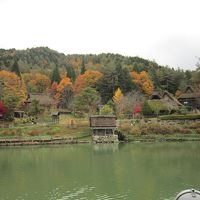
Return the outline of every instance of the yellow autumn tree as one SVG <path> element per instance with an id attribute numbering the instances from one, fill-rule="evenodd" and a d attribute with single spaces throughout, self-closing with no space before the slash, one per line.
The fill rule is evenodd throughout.
<path id="1" fill-rule="evenodd" d="M 123 105 L 121 103 L 121 99 L 122 101 L 123 94 L 120 88 L 118 88 L 115 92 L 112 99 L 113 99 L 113 100 L 115 104 L 116 115 L 119 117 L 121 117 L 123 114 Z"/>
<path id="2" fill-rule="evenodd" d="M 38 73 L 24 73 L 23 75 L 22 73 L 22 78 L 24 81 L 27 87 L 27 90 L 30 92 L 35 92 L 40 93 L 45 92 L 50 88 L 51 84 L 50 78 L 44 74 Z"/>
<path id="3" fill-rule="evenodd" d="M 154 88 L 153 83 L 150 78 L 147 72 L 145 71 L 140 72 L 142 73 L 138 73 L 134 71 L 131 72 L 131 77 L 133 78 L 133 82 L 137 85 L 139 86 L 139 87 L 142 91 L 143 92 L 148 95 L 150 96 L 153 92 Z"/>
<path id="4" fill-rule="evenodd" d="M 117 104 L 119 103 L 123 95 L 121 90 L 119 87 L 115 92 L 113 97 L 113 101 Z"/>

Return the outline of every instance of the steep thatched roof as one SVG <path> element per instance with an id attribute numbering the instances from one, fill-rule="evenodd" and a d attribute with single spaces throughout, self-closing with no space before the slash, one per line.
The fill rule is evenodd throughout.
<path id="1" fill-rule="evenodd" d="M 165 97 L 166 95 L 170 101 L 171 102 L 167 102 L 170 103 L 173 104 L 175 106 L 182 106 L 182 105 L 174 95 L 165 90 L 166 91 L 164 91 L 162 96 L 164 100 L 166 99 L 166 102 L 167 100 Z"/>
<path id="2" fill-rule="evenodd" d="M 200 93 L 185 93 L 181 94 L 178 98 L 178 100 L 185 99 L 192 99 L 195 98 L 193 99 L 200 98 Z"/>
<path id="3" fill-rule="evenodd" d="M 38 101 L 40 105 L 45 106 L 49 106 L 53 105 L 54 100 L 53 99 L 50 94 L 51 93 L 30 93 L 29 95 L 29 99 L 26 101 L 31 102 L 34 100 L 37 100 Z"/>
<path id="4" fill-rule="evenodd" d="M 186 99 L 193 99 L 200 98 L 200 92 L 191 86 L 188 86 L 185 90 L 185 92 L 181 94 L 178 98 L 179 100 Z"/>
<path id="5" fill-rule="evenodd" d="M 178 98 L 179 101 L 185 105 L 186 105 L 191 108 L 195 110 L 198 109 L 200 109 L 200 91 L 197 86 L 196 88 L 189 86 L 188 86 L 185 91 L 185 93 L 182 93 Z"/>
<path id="6" fill-rule="evenodd" d="M 191 86 L 187 86 L 184 93 L 195 93 L 197 91 Z"/>
<path id="7" fill-rule="evenodd" d="M 161 99 L 162 98 L 160 94 L 158 93 L 160 92 L 154 91 L 152 95 L 151 95 L 149 99 L 153 100 L 156 99 Z"/>

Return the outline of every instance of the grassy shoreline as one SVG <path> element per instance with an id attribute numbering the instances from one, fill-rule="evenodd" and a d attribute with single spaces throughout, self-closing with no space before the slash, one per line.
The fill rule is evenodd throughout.
<path id="1" fill-rule="evenodd" d="M 15 126 L 8 128 L 0 128 L 0 146 L 11 146 L 34 145 L 62 144 L 88 143 L 92 143 L 92 133 L 90 128 L 88 119 L 78 119 L 62 117 L 59 124 L 41 124 L 43 123 L 32 125 L 21 125 Z M 119 120 L 117 130 L 121 133 L 125 135 L 125 139 L 121 142 L 171 142 L 196 141 L 200 141 L 200 122 L 186 123 L 181 124 L 177 123 L 170 123 L 166 121 L 161 122 L 154 120 L 147 122 L 142 121 L 124 120 Z"/>

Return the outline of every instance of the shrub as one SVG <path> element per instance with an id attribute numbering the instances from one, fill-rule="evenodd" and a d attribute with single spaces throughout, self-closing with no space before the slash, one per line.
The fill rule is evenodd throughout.
<path id="1" fill-rule="evenodd" d="M 175 133 L 179 130 L 178 127 L 173 126 L 164 124 L 154 123 L 145 123 L 147 124 L 142 124 L 144 125 L 140 126 L 141 132 L 142 135 L 153 134 L 163 134 L 163 135 L 167 134 L 171 134 Z"/>
<path id="2" fill-rule="evenodd" d="M 200 122 L 194 122 L 194 123 L 187 125 L 186 128 L 188 127 L 193 129 L 200 128 Z"/>
<path id="3" fill-rule="evenodd" d="M 27 133 L 29 134 L 27 135 L 32 136 L 37 136 L 41 134 L 41 131 L 39 130 L 33 130 Z"/>
<path id="4" fill-rule="evenodd" d="M 115 134 L 118 135 L 118 140 L 121 141 L 125 141 L 125 135 L 119 130 L 115 130 Z"/>
<path id="5" fill-rule="evenodd" d="M 200 134 L 200 128 L 197 128 L 196 131 L 197 134 Z"/>
<path id="6" fill-rule="evenodd" d="M 142 132 L 140 128 L 136 126 L 132 126 L 134 127 L 131 127 L 130 134 L 138 136 L 142 134 Z"/>
<path id="7" fill-rule="evenodd" d="M 188 128 L 182 128 L 181 130 L 180 128 L 180 133 L 185 134 L 191 134 L 192 132 L 192 130 Z"/>
<path id="8" fill-rule="evenodd" d="M 48 130 L 47 135 L 54 135 L 57 134 L 53 131 L 49 131 Z"/>
<path id="9" fill-rule="evenodd" d="M 128 134 L 129 134 L 129 130 L 130 131 L 132 127 L 131 128 L 131 124 L 128 123 L 124 123 L 124 124 L 120 126 L 120 129 L 123 133 Z"/>
<path id="10" fill-rule="evenodd" d="M 159 119 L 164 120 L 193 120 L 200 119 L 200 115 L 192 114 L 194 115 L 191 114 L 189 115 L 168 115 L 160 116 Z"/>
<path id="11" fill-rule="evenodd" d="M 60 132 L 60 128 L 58 127 L 54 127 L 53 130 L 53 132 Z"/>
<path id="12" fill-rule="evenodd" d="M 180 114 L 186 115 L 188 112 L 187 108 L 185 107 L 187 106 L 181 106 L 181 108 L 179 110 Z"/>
<path id="13" fill-rule="evenodd" d="M 10 131 L 9 130 L 5 130 L 1 132 L 1 135 L 6 136 L 8 136 Z"/>
<path id="14" fill-rule="evenodd" d="M 151 108 L 148 103 L 148 101 L 145 101 L 143 105 L 142 106 L 142 110 L 141 110 L 143 115 L 145 116 L 149 116 L 152 115 L 153 112 Z"/>
<path id="15" fill-rule="evenodd" d="M 114 112 L 111 106 L 107 105 L 104 105 L 100 111 L 100 114 L 103 115 L 110 115 L 114 113 Z"/>

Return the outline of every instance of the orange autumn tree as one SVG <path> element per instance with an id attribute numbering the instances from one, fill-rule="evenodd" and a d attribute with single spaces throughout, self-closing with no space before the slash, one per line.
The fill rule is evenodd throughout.
<path id="1" fill-rule="evenodd" d="M 143 72 L 138 73 L 134 71 L 131 72 L 131 77 L 133 78 L 133 82 L 137 85 L 139 86 L 139 87 L 142 91 L 143 92 L 148 95 L 150 96 L 153 92 L 154 88 L 153 84 L 150 78 L 149 77 L 148 73 L 145 71 L 141 71 Z"/>
<path id="2" fill-rule="evenodd" d="M 51 96 L 54 97 L 55 97 L 56 93 L 57 93 L 58 83 L 54 82 L 53 82 L 51 86 Z"/>
<path id="3" fill-rule="evenodd" d="M 93 70 L 87 70 L 84 74 L 80 74 L 77 78 L 75 82 L 74 89 L 75 94 L 77 94 L 81 92 L 84 88 L 89 87 L 90 87 L 94 88 L 96 83 L 97 83 L 97 81 L 104 75 L 101 72 Z"/>
<path id="4" fill-rule="evenodd" d="M 66 108 L 68 104 L 69 104 L 72 99 L 73 93 L 73 86 L 71 81 L 70 78 L 66 77 L 64 77 L 56 87 L 57 92 L 55 96 L 57 100 L 59 105 L 61 105 L 61 107 Z"/>
<path id="5" fill-rule="evenodd" d="M 2 84 L 1 92 L 0 96 L 3 103 L 7 108 L 9 111 L 9 113 L 13 112 L 17 109 L 21 107 L 26 99 L 27 96 L 26 89 L 24 82 L 21 80 L 19 76 L 18 76 L 14 73 L 8 71 L 2 70 L 0 70 L 0 80 Z"/>

